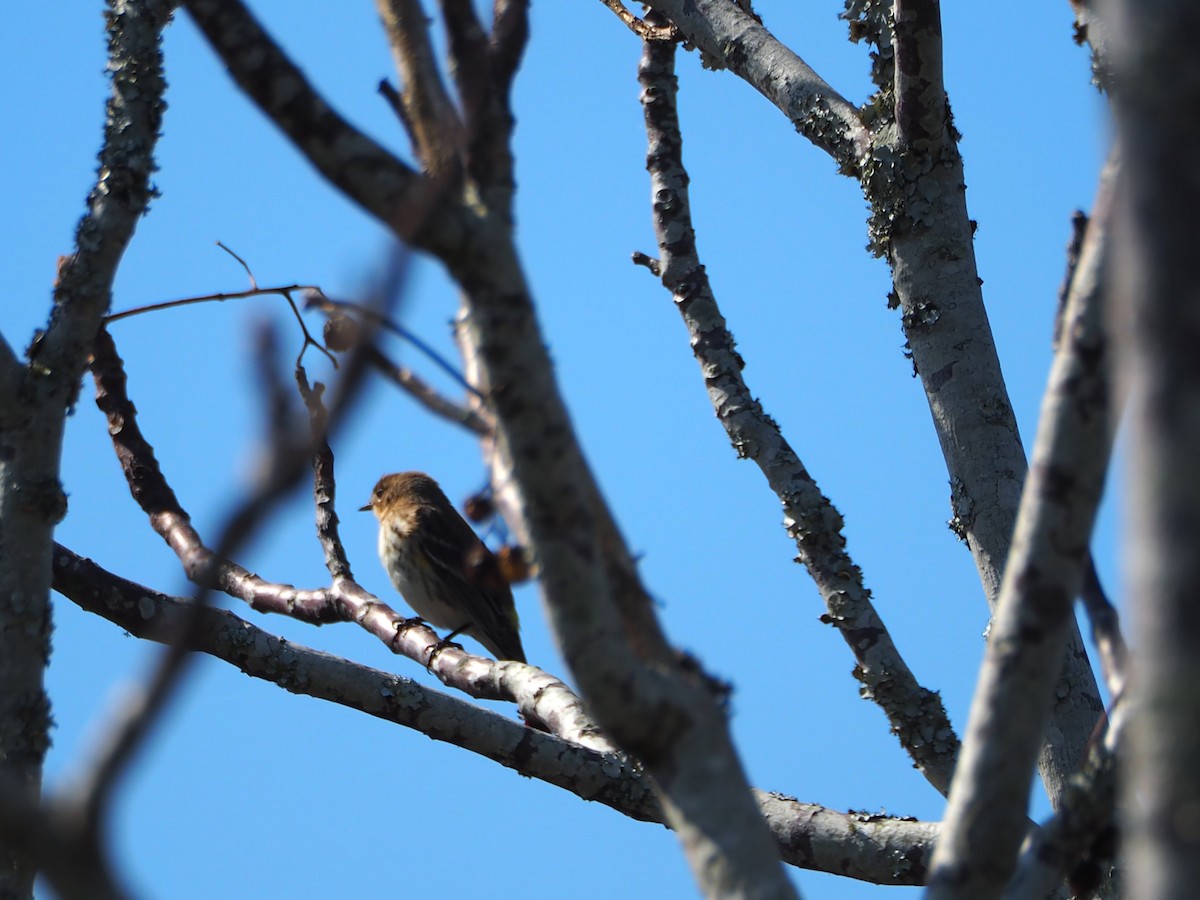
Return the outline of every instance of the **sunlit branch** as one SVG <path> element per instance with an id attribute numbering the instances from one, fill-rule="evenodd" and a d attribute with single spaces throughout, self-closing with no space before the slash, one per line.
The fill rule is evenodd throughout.
<path id="1" fill-rule="evenodd" d="M 853 674 L 864 684 L 863 694 L 882 708 L 901 743 L 930 783 L 943 794 L 948 791 L 959 743 L 938 694 L 918 685 L 873 605 L 860 571 L 846 551 L 841 518 L 743 379 L 743 365 L 697 252 L 688 194 L 689 178 L 682 160 L 672 48 L 657 49 L 648 44 L 639 72 L 649 147 L 648 154 L 654 222 L 660 257 L 657 261 L 636 253 L 634 262 L 648 266 L 670 292 L 688 330 L 712 405 L 736 452 L 757 464 L 784 508 L 786 528 L 828 608 L 823 619 L 836 627 L 858 663 Z"/>

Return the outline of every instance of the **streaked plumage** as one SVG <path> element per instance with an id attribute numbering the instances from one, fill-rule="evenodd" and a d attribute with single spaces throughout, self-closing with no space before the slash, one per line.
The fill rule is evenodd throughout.
<path id="1" fill-rule="evenodd" d="M 495 558 L 446 497 L 434 479 L 419 471 L 384 475 L 373 489 L 370 502 L 361 509 L 374 511 L 380 525 L 378 544 L 380 559 L 391 580 L 413 611 L 431 625 L 474 637 L 498 659 L 525 661 L 511 588 L 501 575 Z"/>

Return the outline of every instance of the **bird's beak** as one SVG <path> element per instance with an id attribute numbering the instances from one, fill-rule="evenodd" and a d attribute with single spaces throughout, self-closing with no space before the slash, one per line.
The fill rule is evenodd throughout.
<path id="1" fill-rule="evenodd" d="M 360 507 L 358 511 L 372 511 L 372 506 L 368 503 L 369 504 L 362 506 L 364 507 Z"/>

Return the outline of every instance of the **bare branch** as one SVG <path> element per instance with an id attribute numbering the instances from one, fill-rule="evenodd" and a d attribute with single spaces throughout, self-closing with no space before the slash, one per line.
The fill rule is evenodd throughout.
<path id="1" fill-rule="evenodd" d="M 408 130 L 416 153 L 426 172 L 436 179 L 453 178 L 459 165 L 462 151 L 462 123 L 442 80 L 429 37 L 429 20 L 419 0 L 377 0 L 376 5 L 385 28 L 401 82 L 400 100 L 403 111 L 402 120 Z"/>
<path id="2" fill-rule="evenodd" d="M 411 370 L 396 364 L 375 348 L 368 351 L 371 365 L 405 391 L 428 411 L 442 418 L 462 426 L 478 436 L 487 437 L 491 432 L 491 427 L 479 411 L 445 397 Z"/>
<path id="3" fill-rule="evenodd" d="M 1126 593 L 1134 605 L 1134 669 L 1130 676 L 1131 721 L 1122 759 L 1122 847 L 1130 898 L 1186 898 L 1200 883 L 1200 717 L 1200 618 L 1197 614 L 1197 587 L 1200 583 L 1200 387 L 1200 281 L 1195 242 L 1196 211 L 1200 208 L 1200 116 L 1200 61 L 1194 41 L 1200 26 L 1200 5 L 1182 0 L 1124 1 L 1101 6 L 1111 20 L 1117 128 L 1124 161 L 1115 226 L 1113 278 L 1117 320 L 1113 330 L 1121 356 L 1122 395 L 1129 397 L 1128 512 L 1125 527 Z"/>
<path id="4" fill-rule="evenodd" d="M 467 380 L 476 385 L 496 424 L 494 441 L 485 447 L 497 502 L 522 545 L 529 547 L 541 572 L 539 582 L 558 642 L 597 720 L 622 748 L 645 763 L 663 797 L 670 825 L 678 833 L 693 874 L 707 892 L 719 895 L 753 893 L 785 897 L 795 892 L 784 875 L 707 678 L 698 677 L 694 660 L 683 659 L 668 646 L 633 559 L 583 453 L 559 391 L 512 234 L 509 190 L 495 181 L 469 252 L 443 259 L 464 291 L 455 332 L 467 366 Z M 507 127 L 483 132 L 496 159 L 510 159 Z M 494 120 L 501 125 L 510 119 L 506 101 Z"/>
<path id="5" fill-rule="evenodd" d="M 856 107 L 829 85 L 797 55 L 768 32 L 756 18 L 730 0 L 653 0 L 649 5 L 666 16 L 686 39 L 701 49 L 709 59 L 728 68 L 756 89 L 782 111 L 800 133 L 833 156 L 842 172 L 858 175 L 870 150 L 871 137 Z"/>
<path id="6" fill-rule="evenodd" d="M 505 96 L 510 89 L 529 37 L 528 11 L 530 0 L 494 0 L 493 25 L 489 51 L 490 67 L 496 90 Z"/>
<path id="7" fill-rule="evenodd" d="M 660 25 L 652 25 L 632 14 L 620 0 L 601 0 L 632 32 L 644 41 L 659 40 L 674 40 L 677 35 L 677 30 L 672 24 Z"/>
<path id="8" fill-rule="evenodd" d="M 60 260 L 50 323 L 27 352 L 27 365 L 20 367 L 6 342 L 0 354 L 0 541 L 4 563 L 0 573 L 0 772 L 31 807 L 40 793 L 42 763 L 49 743 L 50 707 L 42 681 L 50 650 L 51 618 L 49 600 L 53 530 L 67 510 L 67 499 L 59 479 L 65 413 L 76 401 L 94 334 L 109 306 L 117 266 L 154 192 L 149 179 L 155 167 L 154 153 L 165 107 L 160 38 L 172 10 L 169 2 L 111 0 L 106 16 L 111 87 L 97 177 L 75 235 L 74 253 Z M 0 896 L 30 896 L 35 870 L 29 857 L 10 841 L 0 842 Z"/>
<path id="9" fill-rule="evenodd" d="M 247 291 L 207 294 L 143 305 L 111 314 L 104 317 L 103 321 L 106 325 L 139 315 L 194 304 L 225 301 L 274 294 L 286 296 L 293 291 L 321 294 L 320 288 L 313 285 L 292 284 L 278 287 L 262 288 L 255 287 Z"/>
<path id="10" fill-rule="evenodd" d="M 424 247 L 455 247 L 461 239 L 464 223 L 453 205 L 438 201 L 444 191 L 435 182 L 414 172 L 372 139 L 352 126 L 328 105 L 239 0 L 185 0 L 187 10 L 243 90 L 281 128 L 326 179 L 403 238 Z"/>
<path id="11" fill-rule="evenodd" d="M 1085 573 L 1081 598 L 1091 626 L 1092 639 L 1099 652 L 1102 670 L 1110 696 L 1115 700 L 1121 697 L 1128 682 L 1129 655 L 1122 631 L 1118 612 L 1107 596 L 1099 579 L 1093 560 L 1089 559 Z"/>
<path id="12" fill-rule="evenodd" d="M 457 86 L 466 123 L 467 137 L 466 161 L 470 177 L 493 214 L 504 210 L 506 219 L 512 221 L 512 199 L 515 188 L 512 155 L 509 142 L 515 122 L 511 108 L 509 93 L 528 38 L 527 0 L 500 0 L 494 4 L 494 31 L 486 36 L 470 0 L 442 0 L 445 28 L 451 56 L 451 70 Z"/>
<path id="13" fill-rule="evenodd" d="M 220 241 L 217 241 L 217 246 L 238 262 L 245 272 L 250 283 L 251 289 L 258 290 L 258 285 L 250 267 L 242 257 L 226 245 Z"/>
<path id="14" fill-rule="evenodd" d="M 1081 44 L 1086 42 L 1091 50 L 1093 81 L 1096 86 L 1106 92 L 1112 88 L 1112 67 L 1111 36 L 1107 21 L 1108 16 L 1101 14 L 1102 4 L 1092 0 L 1070 0 L 1075 16 L 1075 42 Z"/>
<path id="15" fill-rule="evenodd" d="M 1066 876 L 1071 884 L 1073 897 L 1093 896 L 1095 883 L 1105 880 L 1109 875 L 1116 848 L 1117 751 L 1121 745 L 1128 702 L 1119 698 L 1104 723 L 1104 730 L 1093 740 L 1082 768 L 1071 780 L 1063 796 L 1060 810 L 1038 829 L 1032 831 L 1023 847 L 1014 873 L 1002 896 L 1002 900 L 1020 900 L 1048 896 Z M 1088 878 L 1093 884 L 1082 883 Z"/>
<path id="16" fill-rule="evenodd" d="M 479 120 L 492 89 L 489 61 L 489 42 L 472 0 L 441 0 L 445 32 L 449 51 L 450 71 L 456 86 L 468 133 L 474 135 L 478 133 Z"/>
<path id="17" fill-rule="evenodd" d="M 841 813 L 798 801 L 784 795 L 754 791 L 761 809 L 779 844 L 782 858 L 789 864 L 818 871 L 831 871 L 880 885 L 924 885 L 929 860 L 940 830 L 939 823 L 860 812 Z"/>
<path id="18" fill-rule="evenodd" d="M 417 730 L 432 738 L 456 744 L 522 772 L 614 807 L 636 819 L 661 820 L 650 788 L 634 767 L 620 758 L 531 729 L 495 713 L 431 689 L 409 679 L 376 670 L 281 639 L 228 612 L 209 608 L 200 613 L 201 626 L 189 634 L 189 648 L 230 662 L 249 675 L 276 683 L 289 691 L 329 700 Z M 109 619 L 139 637 L 166 643 L 178 635 L 181 624 L 192 614 L 191 602 L 169 597 L 117 577 L 60 545 L 55 554 L 55 589 L 89 611 Z"/>
<path id="19" fill-rule="evenodd" d="M 914 367 L 924 388 L 951 482 L 952 528 L 968 544 L 990 605 L 995 604 L 1010 547 L 1027 464 L 985 309 L 973 246 L 974 223 L 968 217 L 962 163 L 942 84 L 938 5 L 928 0 L 911 0 L 898 6 L 894 24 L 876 18 L 889 5 L 871 2 L 866 19 L 856 20 L 876 39 L 892 42 L 877 45 L 881 59 L 893 55 L 890 84 L 883 69 L 874 73 L 883 86 L 872 102 L 878 137 L 863 182 L 872 207 L 870 230 L 873 248 L 887 257 L 893 271 L 894 295 Z M 1038 762 L 1043 781 L 1053 804 L 1083 755 L 1102 705 L 1083 639 L 1071 621 L 1049 728 Z"/>
<path id="20" fill-rule="evenodd" d="M 291 692 L 329 701 L 416 730 L 436 740 L 451 743 L 643 822 L 664 822 L 665 817 L 647 778 L 619 756 L 598 752 L 522 725 L 407 679 L 363 666 L 279 638 L 226 611 L 209 608 L 201 613 L 202 626 L 193 633 L 190 648 L 222 659 L 249 675 L 277 684 Z M 756 801 L 774 834 L 782 858 L 791 865 L 882 884 L 920 884 L 938 831 L 938 824 L 864 813 L 841 813 L 773 793 L 755 792 Z M 177 633 L 179 620 L 188 614 L 188 603 L 126 581 L 59 545 L 54 556 L 55 589 L 88 611 L 100 615 L 141 638 L 165 642 Z"/>
<path id="21" fill-rule="evenodd" d="M 944 795 L 949 789 L 959 743 L 938 695 L 918 685 L 875 609 L 860 570 L 846 553 L 840 515 L 825 497 L 775 423 L 752 394 L 741 373 L 745 362 L 738 354 L 697 253 L 688 192 L 689 176 L 683 166 L 672 50 L 644 53 L 639 73 L 649 146 L 646 165 L 650 172 L 655 228 L 660 257 L 651 268 L 671 294 L 691 337 L 691 346 L 701 368 L 710 400 L 739 457 L 747 457 L 757 464 L 784 508 L 786 528 L 829 610 L 823 620 L 835 625 L 858 662 L 854 674 L 864 685 L 863 694 L 882 708 L 901 743 L 930 783 Z M 643 254 L 637 262 L 650 263 Z"/>
<path id="22" fill-rule="evenodd" d="M 1103 489 L 1113 430 L 1104 312 L 1104 280 L 1076 278 L 1064 313 L 1063 337 L 1053 363 L 1012 546 L 945 818 L 943 835 L 935 853 L 929 891 L 934 899 L 996 897 L 1007 881 L 1027 829 L 1025 807 L 1068 637 L 1074 624 L 1074 599 L 1080 592 L 1094 517 Z M 1115 164 L 1110 162 L 1100 183 L 1093 220 L 1106 221 L 1112 201 Z M 1086 240 L 1078 268 L 1096 274 L 1100 265 L 1090 257 L 1104 254 L 1103 240 Z"/>
<path id="23" fill-rule="evenodd" d="M 138 426 L 136 411 L 126 394 L 124 369 L 107 332 L 102 331 L 97 341 L 92 370 L 97 388 L 97 403 L 108 419 L 113 443 L 135 501 L 147 514 L 153 527 L 178 556 L 188 578 L 194 581 L 211 576 L 220 590 L 249 604 L 257 612 L 282 614 L 315 625 L 352 621 L 382 642 L 390 650 L 425 665 L 445 683 L 477 698 L 513 701 L 525 717 L 548 724 L 566 739 L 604 751 L 612 745 L 602 737 L 577 697 L 558 680 L 533 667 L 510 662 L 498 663 L 452 647 L 433 655 L 432 651 L 442 643 L 438 635 L 417 620 L 406 618 L 349 579 L 336 579 L 329 588 L 307 589 L 268 582 L 232 562 L 218 557 L 205 546 L 163 475 L 151 447 Z"/>

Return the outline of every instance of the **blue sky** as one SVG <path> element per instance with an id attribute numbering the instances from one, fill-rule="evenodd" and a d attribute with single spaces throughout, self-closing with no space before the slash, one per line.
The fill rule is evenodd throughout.
<path id="1" fill-rule="evenodd" d="M 574 422 L 674 640 L 735 686 L 732 726 L 753 784 L 823 805 L 938 819 L 943 804 L 888 734 L 882 712 L 858 698 L 849 651 L 819 616 L 824 609 L 780 525 L 779 505 L 754 467 L 736 459 L 712 413 L 670 296 L 628 255 L 654 249 L 636 74 L 639 44 L 597 0 L 534 3 L 533 38 L 516 89 L 519 241 Z M 672 836 L 396 726 L 280 691 L 206 659 L 142 758 L 118 804 L 114 842 L 128 880 L 144 896 L 376 897 L 429 889 L 429 881 L 494 897 L 694 896 L 692 881 Z M 969 555 L 947 528 L 949 486 L 922 392 L 903 356 L 898 314 L 887 309 L 888 269 L 867 254 L 862 195 L 767 102 L 731 74 L 703 71 L 695 54 L 680 54 L 680 110 L 700 252 L 747 364 L 746 379 L 845 518 L 849 548 L 917 679 L 940 692 L 962 733 L 988 615 Z M 971 3 L 944 6 L 946 80 L 960 132 L 984 293 L 1023 436 L 1030 445 L 1050 357 L 1050 333 L 1072 210 L 1090 205 L 1106 139 L 1105 119 L 1065 3 L 1014 6 L 1002 16 Z M 113 309 L 245 287 L 242 270 L 214 245 L 220 239 L 248 261 L 261 285 L 310 283 L 347 298 L 368 288 L 388 252 L 387 235 L 325 183 L 237 91 L 186 17 L 180 16 L 166 35 L 168 103 L 156 182 L 162 192 L 124 257 Z M 57 255 L 66 253 L 92 179 L 106 93 L 101 5 L 17 5 L 3 39 L 12 77 L 4 90 L 10 125 L 0 150 L 10 196 L 0 256 L 10 284 L 0 329 L 18 350 L 46 320 Z M 280 300 L 268 298 L 178 309 L 113 325 L 143 425 L 176 492 L 206 537 L 248 483 L 259 427 L 251 341 L 253 325 L 267 318 L 295 339 Z M 475 443 L 378 381 L 336 444 L 343 535 L 360 581 L 383 597 L 396 599 L 374 556 L 374 518 L 354 511 L 383 471 L 426 469 L 457 499 L 477 490 L 486 475 Z M 71 503 L 58 540 L 120 574 L 166 592 L 186 590 L 178 564 L 130 499 L 87 384 L 68 429 L 62 475 Z M 271 1 L 252 6 L 324 94 L 356 124 L 401 154 L 406 140 L 374 86 L 394 69 L 372 5 Z M 57 597 L 55 655 L 48 676 L 57 723 L 47 777 L 68 778 L 128 680 L 140 677 L 156 651 Z M 836 4 L 762 2 L 755 5 L 769 26 L 851 101 L 869 95 L 866 50 L 848 43 Z M 314 587 L 327 581 L 304 493 L 283 507 L 240 561 L 266 578 Z M 235 608 L 266 630 L 423 681 L 437 683 L 350 625 L 313 629 Z M 434 262 L 416 264 L 403 322 L 448 355 L 455 293 Z M 530 661 L 563 674 L 533 587 L 517 591 Z M 806 872 L 793 876 L 807 896 L 880 897 L 884 889 Z M 1095 548 L 1108 585 L 1117 588 L 1115 516 L 1108 503 Z M 447 390 L 454 386 L 405 346 L 393 352 Z"/>

